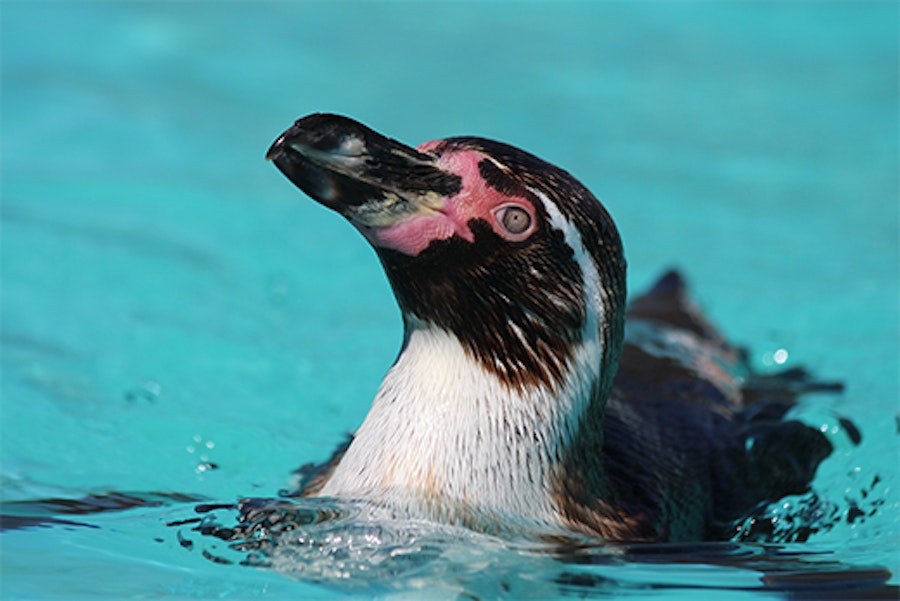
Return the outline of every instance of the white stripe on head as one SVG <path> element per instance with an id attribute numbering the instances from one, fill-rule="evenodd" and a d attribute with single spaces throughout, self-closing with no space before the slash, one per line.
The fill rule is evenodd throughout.
<path id="1" fill-rule="evenodd" d="M 600 281 L 599 272 L 592 256 L 585 248 L 581 234 L 576 226 L 569 221 L 561 212 L 554 202 L 549 199 L 542 191 L 529 187 L 530 192 L 540 199 L 553 227 L 562 233 L 567 244 L 571 248 L 582 275 L 586 317 L 583 333 L 585 344 L 595 341 L 599 346 L 599 327 L 604 321 L 606 303 L 607 299 Z"/>

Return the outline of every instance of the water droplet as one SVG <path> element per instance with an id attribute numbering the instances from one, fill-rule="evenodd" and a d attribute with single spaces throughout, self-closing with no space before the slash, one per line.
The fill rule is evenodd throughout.
<path id="1" fill-rule="evenodd" d="M 774 362 L 780 365 L 784 364 L 788 358 L 788 352 L 786 349 L 780 348 L 773 353 L 772 358 Z"/>

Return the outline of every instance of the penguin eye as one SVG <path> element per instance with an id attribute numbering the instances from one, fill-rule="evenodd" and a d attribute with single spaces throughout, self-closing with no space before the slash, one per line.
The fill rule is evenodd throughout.
<path id="1" fill-rule="evenodd" d="M 499 221 L 502 226 L 509 234 L 518 235 L 525 233 L 531 227 L 532 221 L 531 215 L 524 209 L 518 206 L 508 206 L 500 209 L 498 213 Z"/>

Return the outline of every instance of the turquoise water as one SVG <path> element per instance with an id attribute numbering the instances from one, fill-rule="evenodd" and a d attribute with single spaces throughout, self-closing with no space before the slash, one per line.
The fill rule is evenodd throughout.
<path id="1" fill-rule="evenodd" d="M 336 576 L 333 557 L 288 555 L 275 571 L 215 563 L 202 555 L 225 552 L 182 528 L 166 525 L 196 516 L 192 502 L 165 497 L 158 506 L 63 518 L 92 527 L 51 524 L 1 534 L 3 599 L 290 598 L 385 596 L 451 598 L 462 591 L 475 597 L 633 594 L 671 598 L 771 597 L 759 588 L 764 565 L 789 557 L 900 570 L 898 318 L 898 6 L 888 2 L 776 3 L 546 3 L 26 2 L 2 2 L 2 259 L 2 493 L 5 502 L 111 493 L 178 493 L 215 502 L 276 495 L 299 464 L 325 459 L 347 431 L 359 424 L 400 343 L 400 317 L 374 255 L 352 228 L 296 191 L 263 157 L 269 143 L 297 117 L 315 111 L 343 112 L 407 143 L 473 133 L 519 145 L 573 172 L 607 203 L 625 239 L 631 288 L 639 290 L 670 264 L 684 268 L 705 308 L 731 337 L 753 348 L 752 360 L 762 369 L 805 365 L 848 386 L 843 395 L 810 397 L 799 413 L 810 423 L 825 423 L 828 411 L 852 416 L 864 435 L 860 447 L 843 444 L 821 468 L 814 486 L 840 522 L 786 548 L 716 548 L 714 561 L 677 548 L 655 560 L 596 548 L 560 559 L 532 546 L 403 524 L 374 533 L 346 517 L 331 525 L 360 527 L 368 561 L 412 538 L 419 547 L 401 573 L 354 569 Z M 849 520 L 848 498 L 873 514 Z M 298 572 L 297 565 L 315 566 L 319 575 Z"/>

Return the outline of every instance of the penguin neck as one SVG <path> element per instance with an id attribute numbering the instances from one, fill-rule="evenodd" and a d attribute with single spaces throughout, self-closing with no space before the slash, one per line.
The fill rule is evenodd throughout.
<path id="1" fill-rule="evenodd" d="M 603 351 L 598 334 L 578 342 L 561 379 L 551 386 L 511 387 L 470 355 L 454 334 L 431 325 L 408 320 L 405 347 L 382 383 L 370 411 L 338 465 L 320 490 L 319 495 L 372 500 L 412 514 L 477 527 L 481 523 L 502 523 L 511 520 L 544 526 L 564 524 L 559 496 L 570 487 L 560 480 L 579 476 L 571 471 L 572 457 L 594 456 L 599 464 L 605 391 L 599 383 L 612 378 L 601 378 Z M 587 442 L 597 453 L 587 453 L 575 448 Z M 597 474 L 602 469 L 597 465 L 579 467 Z"/>

